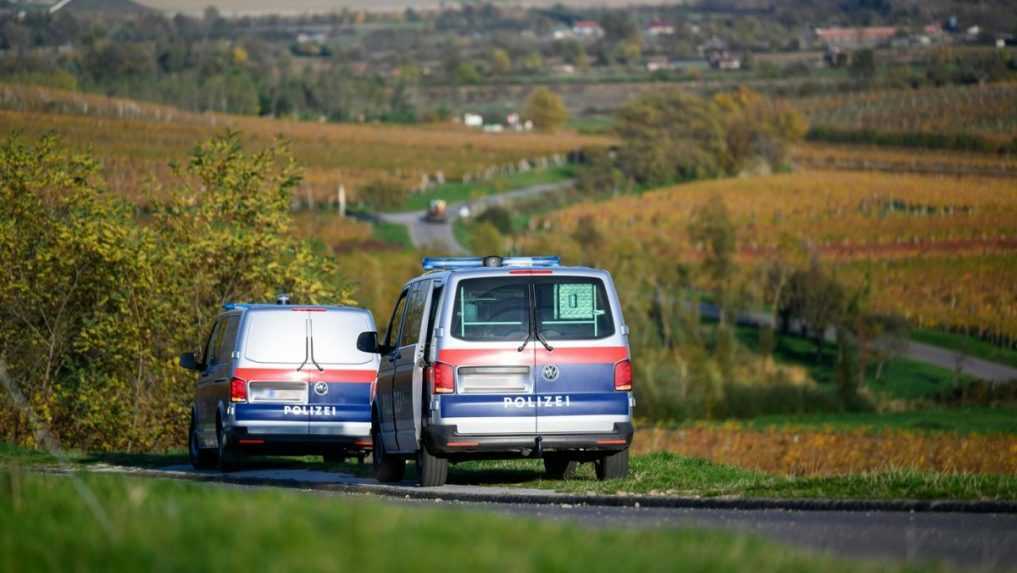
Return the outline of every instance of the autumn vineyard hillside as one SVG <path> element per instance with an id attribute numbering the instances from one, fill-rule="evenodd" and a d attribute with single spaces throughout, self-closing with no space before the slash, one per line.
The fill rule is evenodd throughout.
<path id="1" fill-rule="evenodd" d="M 639 244 L 645 257 L 677 264 L 701 258 L 701 245 L 693 244 L 686 230 L 695 210 L 716 195 L 731 211 L 737 231 L 739 259 L 753 266 L 777 256 L 785 244 L 803 245 L 808 253 L 831 265 L 843 279 L 857 286 L 869 278 L 873 310 L 903 316 L 918 326 L 964 331 L 1011 345 L 1017 338 L 1017 237 L 1017 187 L 1011 179 L 854 172 L 807 171 L 790 174 L 700 182 L 602 202 L 581 204 L 547 215 L 534 226 L 557 236 L 575 236 L 580 225 L 604 230 L 605 252 L 631 241 Z"/>
<path id="2" fill-rule="evenodd" d="M 0 123 L 5 133 L 19 132 L 32 138 L 52 131 L 77 148 L 92 150 L 103 163 L 103 173 L 110 189 L 141 205 L 146 199 L 143 189 L 169 175 L 171 161 L 180 160 L 199 142 L 231 129 L 240 133 L 246 142 L 262 148 L 279 138 L 286 142 L 303 171 L 303 182 L 294 197 L 312 203 L 335 202 L 337 187 L 343 184 L 353 200 L 365 185 L 385 181 L 411 189 L 443 179 L 479 178 L 504 166 L 564 154 L 587 145 L 606 144 L 606 138 L 568 134 L 485 134 L 451 123 L 412 127 L 371 124 L 345 124 L 306 122 L 209 113 L 198 114 L 160 105 L 40 87 L 0 84 Z"/>

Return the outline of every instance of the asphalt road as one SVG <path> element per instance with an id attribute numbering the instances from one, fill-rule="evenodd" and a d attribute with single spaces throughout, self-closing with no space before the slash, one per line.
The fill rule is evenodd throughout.
<path id="1" fill-rule="evenodd" d="M 459 505 L 478 511 L 490 511 L 545 519 L 573 521 L 588 527 L 677 528 L 689 527 L 729 530 L 754 534 L 774 541 L 849 558 L 863 558 L 914 563 L 943 562 L 960 568 L 1004 571 L 1017 569 L 1017 515 L 932 513 L 690 509 L 528 505 L 520 504 L 486 504 L 464 503 Z"/>
<path id="2" fill-rule="evenodd" d="M 378 493 L 384 502 L 422 508 L 442 506 L 547 520 L 565 520 L 590 528 L 705 528 L 747 533 L 799 548 L 829 553 L 843 558 L 891 561 L 918 564 L 940 562 L 965 570 L 1017 571 L 1017 514 L 970 513 L 923 511 L 811 511 L 768 509 L 737 509 L 597 506 L 564 502 L 561 495 L 547 490 L 491 486 L 451 485 L 423 490 L 438 495 L 437 499 L 417 499 L 410 496 L 422 491 L 409 481 L 393 486 L 379 484 L 372 479 L 337 473 L 298 468 L 254 467 L 226 474 L 231 483 L 210 482 L 209 486 L 286 487 L 321 495 L 350 495 Z M 153 471 L 93 465 L 92 471 L 135 472 L 151 477 L 220 479 L 218 472 L 199 472 L 184 464 Z M 527 503 L 508 501 L 500 503 L 455 500 L 477 494 L 499 496 L 514 494 Z"/>
<path id="3" fill-rule="evenodd" d="M 418 211 L 380 214 L 381 219 L 387 222 L 405 225 L 408 229 L 413 245 L 418 248 L 438 247 L 448 251 L 454 255 L 466 254 L 466 250 L 456 240 L 452 231 L 452 225 L 458 217 L 458 211 L 463 202 L 447 204 L 448 223 L 431 223 L 424 220 L 425 210 Z M 495 205 L 504 205 L 515 200 L 532 197 L 570 187 L 574 184 L 573 179 L 560 182 L 530 186 L 497 194 L 487 195 L 470 202 L 471 209 L 476 213 Z"/>

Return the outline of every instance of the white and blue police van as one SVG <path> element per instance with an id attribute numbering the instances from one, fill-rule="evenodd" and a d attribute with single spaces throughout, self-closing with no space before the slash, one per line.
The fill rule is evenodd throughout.
<path id="1" fill-rule="evenodd" d="M 371 447 L 371 392 L 380 361 L 377 354 L 357 350 L 358 334 L 377 328 L 369 310 L 345 306 L 291 305 L 284 295 L 274 304 L 225 304 L 198 354 L 188 352 L 180 356 L 180 366 L 198 373 L 188 439 L 190 461 L 195 468 L 219 468 L 225 470 L 247 454 L 300 455 L 324 455 L 327 460 L 341 460 L 353 454 L 362 458 Z"/>
<path id="2" fill-rule="evenodd" d="M 624 478 L 628 470 L 628 449 L 632 440 L 632 369 L 627 329 L 610 273 L 592 268 L 561 266 L 558 257 L 463 257 L 423 259 L 424 274 L 409 281 L 400 293 L 383 339 L 371 331 L 358 337 L 358 349 L 382 356 L 372 404 L 373 459 L 376 478 L 385 482 L 402 480 L 407 458 L 416 460 L 419 484 L 426 486 L 442 485 L 447 480 L 448 464 L 472 459 L 542 458 L 547 474 L 558 479 L 572 475 L 580 462 L 594 462 L 598 479 Z"/>

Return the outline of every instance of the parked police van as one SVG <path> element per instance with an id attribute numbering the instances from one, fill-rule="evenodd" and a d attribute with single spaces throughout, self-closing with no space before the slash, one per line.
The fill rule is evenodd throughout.
<path id="1" fill-rule="evenodd" d="M 373 467 L 380 482 L 402 480 L 406 458 L 416 459 L 420 485 L 440 485 L 446 482 L 448 463 L 481 458 L 541 457 L 548 475 L 562 479 L 574 472 L 578 462 L 594 462 L 598 479 L 624 478 L 628 471 L 628 448 L 632 439 L 632 373 L 627 330 L 612 279 L 606 270 L 561 266 L 557 257 L 424 258 L 424 274 L 408 282 L 399 296 L 383 339 L 368 331 L 358 338 L 358 349 L 382 355 L 372 410 Z"/>
<path id="2" fill-rule="evenodd" d="M 180 360 L 180 366 L 199 372 L 188 437 L 190 459 L 195 468 L 218 467 L 225 470 L 244 453 L 283 454 L 324 454 L 327 459 L 342 459 L 349 455 L 362 455 L 370 449 L 371 391 L 380 362 L 377 354 L 359 351 L 356 343 L 359 333 L 376 328 L 371 313 L 364 309 L 340 306 L 290 305 L 284 296 L 275 304 L 227 304 L 219 315 L 199 355 L 184 353 Z"/>

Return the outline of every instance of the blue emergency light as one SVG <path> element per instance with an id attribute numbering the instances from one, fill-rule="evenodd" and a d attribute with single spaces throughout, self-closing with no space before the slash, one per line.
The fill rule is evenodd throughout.
<path id="1" fill-rule="evenodd" d="M 424 271 L 439 270 L 449 270 L 474 268 L 512 266 L 521 267 L 556 267 L 560 265 L 560 258 L 555 256 L 505 257 L 489 256 L 485 257 L 425 257 L 422 262 Z"/>

